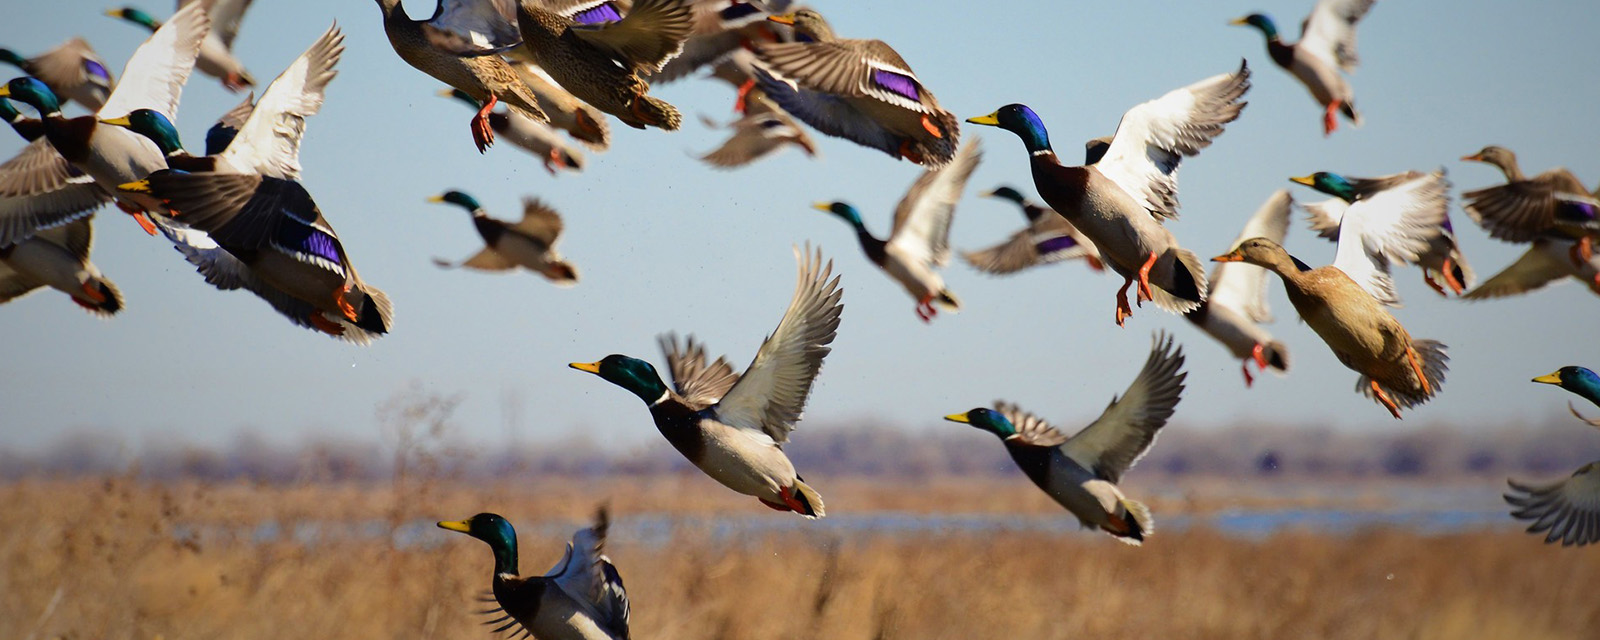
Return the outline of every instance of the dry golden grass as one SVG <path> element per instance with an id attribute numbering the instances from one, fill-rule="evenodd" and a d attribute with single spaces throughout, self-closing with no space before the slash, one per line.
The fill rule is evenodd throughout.
<path id="1" fill-rule="evenodd" d="M 805 530 L 712 540 L 707 531 L 683 524 L 661 541 L 618 538 L 610 548 L 634 602 L 633 635 L 641 640 L 673 639 L 948 638 L 1510 638 L 1593 638 L 1600 621 L 1600 556 L 1589 549 L 1555 549 L 1515 530 L 1431 537 L 1399 532 L 1375 532 L 1342 537 L 1295 531 L 1252 542 L 1201 530 L 1158 533 L 1145 548 L 1129 548 L 1103 536 L 1072 533 L 1064 513 L 1061 534 L 1019 533 L 848 536 Z M 393 487 L 144 485 L 121 479 L 16 483 L 0 489 L 0 638 L 148 639 L 231 638 L 491 638 L 472 601 L 490 582 L 491 558 L 484 544 L 458 534 L 429 530 L 420 545 L 340 538 L 309 544 L 225 534 L 265 522 L 387 522 L 397 524 L 499 511 L 521 528 L 523 572 L 541 572 L 560 557 L 569 531 L 542 533 L 541 520 L 583 522 L 599 500 L 609 499 L 620 524 L 645 512 L 721 513 L 788 519 L 691 475 L 591 483 L 541 482 L 483 488 L 425 483 Z M 878 508 L 1033 512 L 1044 509 L 1026 483 L 903 485 L 846 480 L 828 483 L 830 500 L 857 512 Z M 198 525 L 210 533 L 186 537 Z"/>

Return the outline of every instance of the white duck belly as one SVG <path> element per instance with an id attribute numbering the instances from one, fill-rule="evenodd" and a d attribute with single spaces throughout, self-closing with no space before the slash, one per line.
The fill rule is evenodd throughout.
<path id="1" fill-rule="evenodd" d="M 1252 357 L 1255 346 L 1259 344 L 1269 344 L 1272 340 L 1271 335 L 1246 317 L 1226 307 L 1215 305 L 1209 305 L 1206 310 L 1206 318 L 1199 326 L 1207 333 L 1227 347 L 1234 357 L 1242 359 Z"/>
<path id="2" fill-rule="evenodd" d="M 551 584 L 542 595 L 537 616 L 533 620 L 519 621 L 536 638 L 543 640 L 612 640 L 613 636 L 601 628 L 594 620 L 590 612 L 557 587 Z"/>
<path id="3" fill-rule="evenodd" d="M 736 492 L 782 504 L 780 489 L 795 485 L 797 475 L 791 462 L 772 440 L 763 434 L 759 434 L 706 419 L 702 424 L 704 447 L 701 459 L 695 463 L 706 474 Z"/>
<path id="4" fill-rule="evenodd" d="M 1296 56 L 1290 68 L 1291 73 L 1307 87 L 1315 101 L 1320 105 L 1325 106 L 1336 100 L 1349 103 L 1351 97 L 1348 83 L 1336 69 L 1314 59 L 1307 60 L 1305 56 Z"/>
<path id="5" fill-rule="evenodd" d="M 16 272 L 80 299 L 88 300 L 81 286 L 96 274 L 92 269 L 63 247 L 34 237 L 16 246 L 9 256 L 0 260 Z"/>
<path id="6" fill-rule="evenodd" d="M 893 245 L 885 246 L 887 257 L 883 265 L 884 271 L 897 282 L 915 299 L 919 301 L 935 297 L 945 288 L 941 275 L 917 261 L 903 257 Z"/>

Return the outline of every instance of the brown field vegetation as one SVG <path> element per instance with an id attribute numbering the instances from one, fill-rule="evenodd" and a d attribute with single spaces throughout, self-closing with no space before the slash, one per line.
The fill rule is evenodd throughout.
<path id="1" fill-rule="evenodd" d="M 492 638 L 473 599 L 489 585 L 491 561 L 485 545 L 459 534 L 418 528 L 416 523 L 492 510 L 505 514 L 520 528 L 523 573 L 541 572 L 561 556 L 566 536 L 587 519 L 597 501 L 610 500 L 620 531 L 641 514 L 734 514 L 795 524 L 779 532 L 715 538 L 692 520 L 680 520 L 659 539 L 618 534 L 609 546 L 634 603 L 633 636 L 642 640 L 690 638 L 1417 638 L 1592 638 L 1600 623 L 1600 555 L 1589 549 L 1553 549 L 1513 528 L 1433 537 L 1380 529 L 1343 537 L 1295 530 L 1252 541 L 1205 530 L 1161 531 L 1160 514 L 1239 504 L 1232 498 L 1156 502 L 1159 530 L 1144 548 L 1125 547 L 1104 536 L 1078 533 L 1064 515 L 1060 533 L 1018 532 L 839 535 L 810 529 L 791 515 L 774 513 L 690 473 L 579 482 L 548 479 L 486 486 L 402 479 L 393 484 L 214 485 L 189 482 L 149 483 L 123 477 L 46 481 L 33 478 L 0 487 L 0 638 L 166 639 L 213 638 Z M 1053 506 L 1019 478 L 918 483 L 834 478 L 824 486 L 832 514 L 880 509 L 1049 513 Z M 254 540 L 251 528 L 269 522 L 290 531 L 299 523 L 377 525 L 376 537 L 327 536 L 308 542 L 286 536 Z"/>

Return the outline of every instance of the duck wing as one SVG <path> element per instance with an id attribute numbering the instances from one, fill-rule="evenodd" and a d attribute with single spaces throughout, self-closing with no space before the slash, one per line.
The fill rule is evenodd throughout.
<path id="1" fill-rule="evenodd" d="M 760 60 L 780 76 L 791 79 L 807 89 L 836 96 L 861 98 L 868 97 L 918 113 L 935 114 L 940 111 L 937 102 L 909 66 L 892 47 L 879 40 L 839 40 L 826 42 L 769 43 L 760 45 L 756 50 Z"/>
<path id="2" fill-rule="evenodd" d="M 435 13 L 422 26 L 422 32 L 429 43 L 438 49 L 464 57 L 472 57 L 496 54 L 521 44 L 522 40 L 516 16 L 516 0 L 438 0 Z"/>
<path id="3" fill-rule="evenodd" d="M 29 72 L 60 94 L 77 95 L 77 89 L 91 83 L 102 84 L 109 91 L 114 84 L 104 63 L 85 39 L 76 37 L 51 50 L 28 60 L 30 64 Z M 87 109 L 97 110 L 104 106 L 100 104 L 84 104 Z"/>
<path id="4" fill-rule="evenodd" d="M 570 31 L 580 39 L 609 53 L 615 59 L 636 70 L 656 72 L 681 51 L 686 40 L 694 28 L 694 15 L 689 4 L 683 0 L 637 0 L 621 20 L 590 26 L 576 26 Z"/>
<path id="5" fill-rule="evenodd" d="M 96 184 L 92 178 L 73 167 L 46 139 L 41 138 L 30 143 L 16 156 L 0 165 L 0 247 L 8 246 L 23 240 L 37 232 L 80 219 L 112 199 L 110 194 Z"/>
<path id="6" fill-rule="evenodd" d="M 897 205 L 892 228 L 887 244 L 899 255 L 917 260 L 926 265 L 945 266 L 949 259 L 949 233 L 955 207 L 969 179 L 983 157 L 978 140 L 974 138 L 962 147 L 951 162 L 939 168 L 926 170 L 913 184 Z"/>
<path id="7" fill-rule="evenodd" d="M 1158 332 L 1154 339 L 1151 352 L 1142 370 L 1120 398 L 1114 398 L 1099 418 L 1062 444 L 1061 449 L 1069 457 L 1104 480 L 1114 483 L 1146 453 L 1161 429 L 1173 413 L 1183 391 L 1186 374 L 1181 370 L 1185 360 L 1181 346 L 1175 346 L 1170 335 Z"/>
<path id="8" fill-rule="evenodd" d="M 591 606 L 596 614 L 595 622 L 609 631 L 613 637 L 627 638 L 630 613 L 630 606 L 622 579 L 603 551 L 609 527 L 609 518 L 606 508 L 598 510 L 595 525 L 575 533 L 563 558 L 546 576 L 576 601 Z"/>
<path id="9" fill-rule="evenodd" d="M 243 123 L 238 126 L 238 133 L 220 155 L 229 164 L 237 168 L 254 170 L 264 175 L 278 178 L 298 179 L 301 168 L 298 159 L 299 146 L 304 134 L 307 118 L 317 113 L 322 105 L 326 87 L 337 73 L 335 69 L 344 51 L 343 35 L 336 25 L 329 29 L 268 86 Z M 235 114 L 231 111 L 224 121 Z"/>
<path id="10" fill-rule="evenodd" d="M 1527 531 L 1531 533 L 1546 533 L 1545 543 L 1561 542 L 1562 546 L 1581 545 L 1600 542 L 1600 530 L 1592 524 L 1600 518 L 1600 464 L 1590 463 L 1581 467 L 1568 478 L 1546 485 L 1526 484 L 1507 479 L 1511 492 L 1503 495 L 1506 502 L 1515 508 L 1510 514 L 1515 519 L 1531 521 Z"/>
<path id="11" fill-rule="evenodd" d="M 1022 409 L 1017 405 L 1001 400 L 996 400 L 994 404 L 995 410 L 1003 415 L 1014 427 L 1019 441 L 1028 445 L 1044 447 L 1059 447 L 1068 441 L 1067 436 L 1043 419 Z"/>
<path id="12" fill-rule="evenodd" d="M 1473 290 L 1463 295 L 1462 299 L 1481 300 L 1516 295 L 1540 289 L 1554 281 L 1576 274 L 1564 248 L 1552 249 L 1553 244 L 1565 247 L 1572 245 L 1571 241 L 1538 240 L 1513 263 Z"/>
<path id="13" fill-rule="evenodd" d="M 1464 210 L 1494 238 L 1510 242 L 1527 242 L 1551 229 L 1564 219 L 1571 219 L 1575 217 L 1571 212 L 1584 210 L 1584 205 L 1593 202 L 1583 184 L 1570 171 L 1558 167 L 1528 179 L 1463 193 Z"/>
<path id="14" fill-rule="evenodd" d="M 547 248 L 553 246 L 564 228 L 561 216 L 552 208 L 535 198 L 523 199 L 524 214 L 522 219 L 508 228 L 539 242 Z"/>
<path id="15" fill-rule="evenodd" d="M 1125 113 L 1105 154 L 1094 166 L 1158 218 L 1177 219 L 1178 208 L 1176 172 L 1183 157 L 1196 155 L 1222 133 L 1226 124 L 1236 119 L 1246 103 L 1240 100 L 1250 87 L 1250 71 L 1244 61 L 1237 72 L 1214 76 L 1169 92 L 1160 98 L 1137 105 Z"/>
<path id="16" fill-rule="evenodd" d="M 1302 37 L 1294 46 L 1296 52 L 1305 52 L 1318 58 L 1330 65 L 1337 65 L 1346 73 L 1353 72 L 1359 61 L 1356 48 L 1356 26 L 1374 4 L 1375 0 L 1319 0 L 1309 15 L 1302 23 Z"/>
<path id="17" fill-rule="evenodd" d="M 804 252 L 796 246 L 795 253 L 799 266 L 796 289 L 789 306 L 776 329 L 763 343 L 751 364 L 715 407 L 716 416 L 723 423 L 766 435 L 779 444 L 785 442 L 800 417 L 816 376 L 835 336 L 842 308 L 838 277 L 832 277 L 832 261 L 824 263 L 820 247 L 813 253 L 808 245 Z"/>
<path id="18" fill-rule="evenodd" d="M 725 356 L 720 356 L 714 361 L 709 361 L 703 343 L 697 342 L 693 336 L 688 336 L 685 344 L 680 346 L 677 335 L 671 333 L 660 336 L 659 343 L 666 358 L 676 392 L 691 404 L 700 407 L 713 406 L 732 388 L 739 378 Z"/>
<path id="19" fill-rule="evenodd" d="M 1217 265 L 1209 281 L 1208 304 L 1224 307 L 1240 312 L 1256 323 L 1270 322 L 1272 318 L 1267 302 L 1266 294 L 1269 272 L 1263 268 L 1241 262 L 1224 262 Z M 1262 237 L 1281 245 L 1287 232 L 1293 200 L 1288 190 L 1280 189 L 1272 194 L 1249 220 L 1232 246 L 1236 247 L 1247 239 Z"/>
<path id="20" fill-rule="evenodd" d="M 1352 279 L 1381 303 L 1398 308 L 1400 301 L 1388 269 L 1391 262 L 1415 263 L 1428 248 L 1431 241 L 1444 231 L 1443 224 L 1448 212 L 1450 184 L 1442 169 L 1428 174 L 1412 171 L 1378 178 L 1350 180 L 1359 197 L 1348 208 L 1340 222 L 1339 239 L 1333 265 Z"/>
<path id="21" fill-rule="evenodd" d="M 1093 246 L 1068 221 L 1053 213 L 1049 213 L 1027 228 L 1017 232 L 1004 242 L 979 251 L 963 252 L 962 257 L 973 267 L 988 274 L 1001 275 L 1013 273 L 1033 266 L 1098 255 Z"/>

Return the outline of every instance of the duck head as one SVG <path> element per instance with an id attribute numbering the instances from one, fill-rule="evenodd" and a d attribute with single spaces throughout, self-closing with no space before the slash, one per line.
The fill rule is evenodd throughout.
<path id="1" fill-rule="evenodd" d="M 1228 24 L 1236 26 L 1248 26 L 1253 27 L 1261 31 L 1264 36 L 1269 40 L 1278 38 L 1278 32 L 1274 22 L 1270 16 L 1260 13 L 1253 13 L 1246 16 L 1234 19 Z"/>
<path id="2" fill-rule="evenodd" d="M 1290 181 L 1311 187 L 1320 192 L 1337 197 L 1351 203 L 1355 201 L 1357 196 L 1354 186 L 1345 178 L 1341 175 L 1329 172 L 1317 172 L 1308 176 L 1292 177 Z"/>
<path id="3" fill-rule="evenodd" d="M 129 6 L 117 9 L 111 9 L 106 11 L 106 15 L 117 18 L 123 19 L 143 26 L 153 31 L 157 30 L 162 23 L 146 12 L 135 7 Z"/>
<path id="4" fill-rule="evenodd" d="M 1004 415 L 991 409 L 981 407 L 972 409 L 964 413 L 953 414 L 945 416 L 945 420 L 966 424 L 994 434 L 1004 440 L 1017 434 L 1015 427 Z"/>
<path id="5" fill-rule="evenodd" d="M 511 524 L 500 515 L 492 513 L 481 513 L 465 520 L 437 522 L 437 526 L 444 529 L 464 533 L 487 543 L 493 551 L 496 559 L 496 574 L 517 575 L 517 548 L 515 531 Z"/>
<path id="6" fill-rule="evenodd" d="M 1282 273 L 1292 271 L 1301 271 L 1310 270 L 1307 266 L 1290 256 L 1282 246 L 1268 238 L 1257 237 L 1245 240 L 1228 253 L 1212 258 L 1213 262 L 1244 262 Z"/>
<path id="7" fill-rule="evenodd" d="M 792 26 L 797 39 L 802 42 L 826 42 L 837 39 L 830 25 L 817 10 L 801 9 L 789 14 L 768 16 L 768 21 Z"/>
<path id="8" fill-rule="evenodd" d="M 1014 103 L 1004 106 L 989 115 L 966 119 L 967 123 L 998 127 L 1020 136 L 1030 154 L 1051 151 L 1047 130 L 1035 112 L 1025 105 Z"/>
<path id="9" fill-rule="evenodd" d="M 482 209 L 480 203 L 473 197 L 463 192 L 455 190 L 451 190 L 441 194 L 428 198 L 428 202 L 439 203 L 453 204 L 461 207 L 469 212 L 475 212 Z"/>
<path id="10" fill-rule="evenodd" d="M 125 128 L 148 138 L 158 146 L 164 154 L 171 154 L 184 150 L 175 127 L 165 115 L 155 110 L 141 108 L 133 111 L 124 116 L 117 118 L 100 120 L 101 123 Z"/>
<path id="11" fill-rule="evenodd" d="M 1463 156 L 1460 160 L 1481 162 L 1495 166 L 1505 171 L 1518 166 L 1515 153 L 1508 149 L 1497 145 L 1490 145 L 1473 154 Z"/>
<path id="12" fill-rule="evenodd" d="M 60 113 L 61 108 L 59 99 L 43 82 L 30 76 L 25 76 L 11 79 L 4 85 L 0 87 L 0 97 L 8 97 L 33 107 L 43 116 Z"/>
<path id="13" fill-rule="evenodd" d="M 864 223 L 857 209 L 847 203 L 836 201 L 837 202 L 825 203 L 821 202 L 812 204 L 812 208 L 821 211 L 830 213 L 837 216 L 853 226 L 859 229 L 864 227 Z"/>
<path id="14" fill-rule="evenodd" d="M 1000 186 L 993 190 L 979 194 L 984 197 L 990 197 L 1004 199 L 1020 205 L 1024 203 L 1025 198 L 1021 192 L 1014 188 L 1009 186 Z"/>
<path id="15" fill-rule="evenodd" d="M 1587 368 L 1579 366 L 1565 366 L 1552 373 L 1531 379 L 1533 382 L 1556 385 L 1600 405 L 1600 376 Z"/>
<path id="16" fill-rule="evenodd" d="M 569 363 L 570 368 L 595 374 L 604 379 L 633 393 L 648 404 L 654 405 L 667 394 L 667 388 L 652 365 L 642 360 L 618 354 L 612 354 L 597 362 L 585 363 Z"/>

